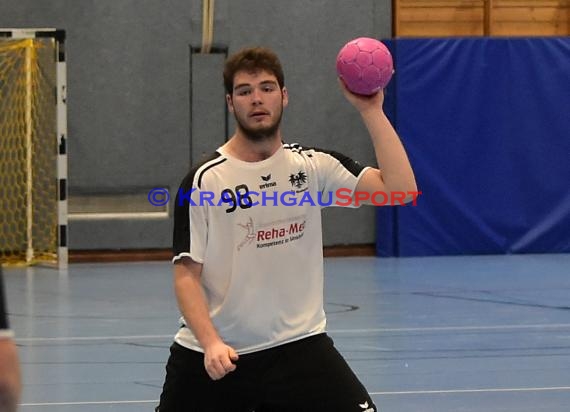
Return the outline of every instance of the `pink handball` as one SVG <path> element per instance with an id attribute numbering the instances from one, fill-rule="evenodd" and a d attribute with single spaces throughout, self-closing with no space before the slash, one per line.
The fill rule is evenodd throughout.
<path id="1" fill-rule="evenodd" d="M 342 48 L 338 54 L 336 62 L 337 75 L 343 80 L 348 89 L 354 93 L 362 95 L 372 95 L 387 86 L 394 72 L 392 56 L 386 46 L 378 40 L 371 38 L 362 37 L 350 41 Z"/>

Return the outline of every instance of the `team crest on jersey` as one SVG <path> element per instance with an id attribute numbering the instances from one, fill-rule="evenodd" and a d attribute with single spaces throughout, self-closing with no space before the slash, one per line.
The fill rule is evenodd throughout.
<path id="1" fill-rule="evenodd" d="M 299 172 L 295 174 L 295 173 L 291 174 L 289 178 L 289 181 L 294 188 L 297 189 L 297 193 L 307 190 L 306 186 L 308 181 L 308 177 L 307 174 L 303 171 L 299 171 Z"/>

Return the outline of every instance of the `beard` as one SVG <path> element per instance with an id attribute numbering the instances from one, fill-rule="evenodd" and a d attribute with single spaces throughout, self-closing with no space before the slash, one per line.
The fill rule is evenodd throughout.
<path id="1" fill-rule="evenodd" d="M 247 126 L 247 124 L 239 118 L 234 111 L 234 117 L 237 123 L 239 128 L 247 139 L 253 142 L 259 142 L 270 139 L 275 136 L 280 126 L 281 121 L 283 113 L 283 109 L 282 109 L 275 121 L 270 125 L 259 128 L 254 128 Z"/>

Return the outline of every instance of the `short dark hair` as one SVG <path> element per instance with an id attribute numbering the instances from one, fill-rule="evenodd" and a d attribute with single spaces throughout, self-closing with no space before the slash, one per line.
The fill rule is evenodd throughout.
<path id="1" fill-rule="evenodd" d="M 225 89 L 227 93 L 231 95 L 233 91 L 234 76 L 239 71 L 255 72 L 260 70 L 264 70 L 274 75 L 281 89 L 284 87 L 284 76 L 282 67 L 278 57 L 272 50 L 262 47 L 251 47 L 242 49 L 229 57 L 225 62 L 223 74 Z"/>

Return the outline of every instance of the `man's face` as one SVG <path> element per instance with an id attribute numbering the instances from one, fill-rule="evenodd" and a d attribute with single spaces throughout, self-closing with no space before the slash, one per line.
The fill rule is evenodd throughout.
<path id="1" fill-rule="evenodd" d="M 260 70 L 255 72 L 238 71 L 234 77 L 234 86 L 232 94 L 226 96 L 229 109 L 234 115 L 239 128 L 248 139 L 255 141 L 260 141 L 275 136 L 280 124 L 284 107 L 289 103 L 286 88 L 280 89 L 276 76 L 266 71 Z"/>

